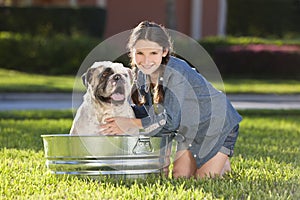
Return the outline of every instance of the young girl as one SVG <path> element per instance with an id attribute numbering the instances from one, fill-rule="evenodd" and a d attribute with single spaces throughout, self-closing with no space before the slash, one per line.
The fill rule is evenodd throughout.
<path id="1" fill-rule="evenodd" d="M 177 132 L 175 139 L 177 140 L 178 144 L 172 173 L 174 177 L 198 177 L 196 178 L 221 176 L 226 172 L 231 170 L 229 159 L 233 154 L 233 150 L 238 134 L 239 124 L 242 119 L 227 99 L 225 95 L 213 87 L 203 76 L 193 69 L 188 63 L 181 59 L 171 56 L 172 50 L 172 43 L 169 35 L 164 27 L 153 22 L 143 21 L 133 30 L 129 39 L 128 46 L 132 63 L 135 68 L 135 89 L 133 90 L 132 99 L 135 104 L 134 108 L 137 119 L 132 119 L 119 117 L 106 119 L 106 124 L 101 126 L 104 134 L 124 134 L 130 129 L 137 126 L 138 128 L 143 129 L 150 135 L 164 133 Z"/>

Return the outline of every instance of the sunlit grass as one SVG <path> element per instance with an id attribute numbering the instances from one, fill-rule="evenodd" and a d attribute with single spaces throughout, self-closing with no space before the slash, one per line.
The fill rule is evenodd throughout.
<path id="1" fill-rule="evenodd" d="M 72 120 L 72 111 L 10 111 L 0 112 L 0 183 L 0 199 L 271 199 L 283 199 L 300 199 L 300 139 L 300 110 L 280 110 L 276 111 L 266 110 L 244 110 L 240 112 L 244 119 L 241 124 L 240 133 L 235 150 L 235 156 L 231 159 L 233 171 L 221 179 L 202 180 L 186 179 L 169 179 L 158 177 L 150 177 L 145 180 L 120 180 L 104 177 L 99 181 L 87 180 L 76 177 L 59 176 L 51 175 L 45 165 L 42 139 L 39 135 L 53 133 L 68 133 Z"/>
<path id="2" fill-rule="evenodd" d="M 49 76 L 23 73 L 12 70 L 5 70 L 0 68 L 0 92 L 73 92 L 73 88 L 75 79 L 75 76 Z M 224 83 L 218 83 L 215 85 L 218 89 L 225 90 L 226 93 L 251 93 L 264 94 L 268 93 L 279 94 L 300 94 L 300 80 L 294 80 L 272 79 L 271 78 L 265 79 L 250 79 L 244 78 L 237 77 L 233 78 L 224 78 Z M 76 91 L 84 91 L 84 87 L 82 84 L 80 77 L 77 77 L 76 86 Z"/>
<path id="3" fill-rule="evenodd" d="M 24 73 L 12 70 L 8 70 L 0 69 L 0 92 L 69 92 L 73 90 L 74 80 L 75 77 L 71 76 L 47 76 L 43 75 L 33 74 Z"/>
<path id="4" fill-rule="evenodd" d="M 257 79 L 235 78 L 230 78 L 224 80 L 225 89 L 226 93 L 249 93 L 264 94 L 268 93 L 275 94 L 300 94 L 300 80 L 291 79 L 293 80 L 286 79 L 288 80 L 280 79 Z"/>

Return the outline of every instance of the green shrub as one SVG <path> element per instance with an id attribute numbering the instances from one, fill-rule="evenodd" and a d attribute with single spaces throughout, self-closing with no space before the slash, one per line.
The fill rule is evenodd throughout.
<path id="1" fill-rule="evenodd" d="M 292 45 L 284 45 L 280 46 L 276 45 L 266 45 L 258 44 L 256 45 L 235 45 L 233 46 L 220 48 L 216 50 L 214 55 L 215 61 L 220 70 L 222 74 L 227 74 L 232 75 L 236 74 L 243 75 L 260 76 L 293 77 L 300 77 L 300 71 L 299 67 L 300 63 L 300 46 Z"/>
<path id="2" fill-rule="evenodd" d="M 213 36 L 211 37 L 206 37 L 199 41 L 200 45 L 202 45 L 208 53 L 213 54 L 217 48 L 235 45 L 245 45 L 256 44 L 277 45 L 300 45 L 300 39 L 274 39 L 270 38 L 252 37 L 236 37 L 232 36 L 222 37 L 217 37 Z"/>
<path id="3" fill-rule="evenodd" d="M 265 1 L 257 0 L 228 0 L 227 23 L 227 34 L 238 36 L 253 36 L 264 37 L 268 36 L 279 37 L 299 37 L 300 29 L 299 23 L 300 19 L 300 2 L 297 0 L 263 0 Z"/>
<path id="4" fill-rule="evenodd" d="M 61 74 L 75 75 L 84 59 L 101 41 L 99 39 L 87 36 L 69 36 L 60 34 L 50 37 L 36 36 L 32 36 L 28 34 L 18 34 L 6 32 L 0 32 L 0 68 L 12 69 L 32 73 L 38 73 L 50 75 L 63 75 Z M 240 45 L 245 46 L 255 44 L 276 45 L 280 46 L 289 45 L 296 45 L 300 46 L 300 40 L 293 40 L 265 39 L 254 37 L 211 37 L 198 41 L 210 55 L 216 63 L 223 76 L 245 74 L 250 75 L 257 74 L 257 71 L 249 71 L 249 67 L 250 61 L 242 65 L 234 59 L 245 59 L 238 52 L 228 51 L 220 51 L 220 49 L 229 48 L 232 46 Z M 296 67 L 298 61 L 294 62 L 299 56 L 295 55 L 289 56 L 294 52 L 277 52 L 274 59 L 267 55 L 260 53 L 251 55 L 249 59 L 258 63 L 269 58 L 269 65 L 274 66 L 280 63 L 275 59 L 280 59 L 284 62 L 284 66 L 275 67 L 280 68 L 279 72 L 275 72 L 271 75 L 282 75 L 282 70 L 288 75 L 299 76 L 300 67 Z M 122 55 L 115 61 L 129 63 L 127 55 Z M 269 66 L 263 66 L 259 70 L 259 72 L 270 69 Z M 229 70 L 224 70 L 226 65 Z M 243 71 L 236 71 L 233 69 L 238 69 Z"/>
<path id="5" fill-rule="evenodd" d="M 45 74 L 76 74 L 83 60 L 94 47 L 100 42 L 99 39 L 83 36 L 76 36 L 56 35 L 52 37 L 46 37 L 32 36 L 25 34 L 15 34 L 4 32 L 0 33 L 0 68 L 13 69 L 21 71 Z"/>
<path id="6" fill-rule="evenodd" d="M 294 40 L 266 39 L 255 37 L 234 37 L 230 36 L 225 38 L 219 37 L 209 37 L 204 39 L 199 42 L 209 53 L 223 76 L 235 76 L 237 75 L 245 77 L 252 77 L 260 78 L 258 77 L 279 78 L 299 78 L 300 74 L 300 70 L 299 66 L 300 60 L 300 40 Z"/>
<path id="7" fill-rule="evenodd" d="M 76 34 L 82 34 L 100 38 L 102 37 L 104 32 L 105 26 L 106 14 L 106 10 L 98 7 L 82 7 L 78 8 L 66 7 L 0 7 L 0 31 L 5 31 L 21 33 L 25 33 L 33 35 L 54 36 L 52 35 L 61 34 L 71 35 Z"/>

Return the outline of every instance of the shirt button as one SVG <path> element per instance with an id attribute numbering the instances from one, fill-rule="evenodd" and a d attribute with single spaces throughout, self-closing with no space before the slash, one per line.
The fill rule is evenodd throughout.
<path id="1" fill-rule="evenodd" d="M 198 157 L 196 156 L 198 155 L 194 154 L 194 158 Z"/>
<path id="2" fill-rule="evenodd" d="M 189 144 L 189 147 L 192 147 L 192 144 Z"/>

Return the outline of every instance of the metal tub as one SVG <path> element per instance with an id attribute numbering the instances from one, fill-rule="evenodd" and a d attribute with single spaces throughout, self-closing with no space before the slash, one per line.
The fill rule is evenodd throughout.
<path id="1" fill-rule="evenodd" d="M 170 156 L 172 143 L 170 135 L 165 135 L 161 137 L 129 136 L 77 136 L 65 134 L 54 134 L 50 135 L 42 135 L 47 167 L 53 174 L 66 174 L 84 176 L 96 177 L 100 175 L 107 175 L 128 178 L 143 178 L 151 174 L 158 174 L 162 173 L 162 169 L 167 165 Z"/>

